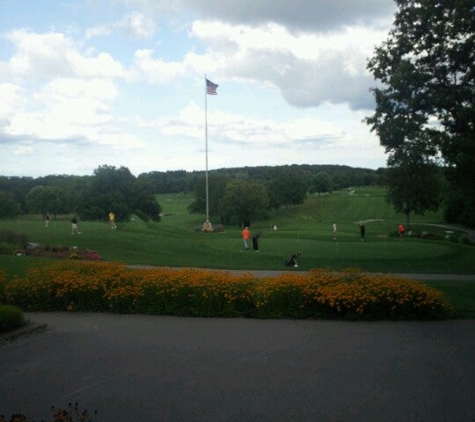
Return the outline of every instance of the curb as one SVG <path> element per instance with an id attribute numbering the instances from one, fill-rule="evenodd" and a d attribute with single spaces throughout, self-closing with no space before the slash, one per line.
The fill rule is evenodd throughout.
<path id="1" fill-rule="evenodd" d="M 47 329 L 47 324 L 27 323 L 27 325 L 6 333 L 0 335 L 0 345 L 11 342 L 18 338 L 34 333 L 43 331 Z"/>

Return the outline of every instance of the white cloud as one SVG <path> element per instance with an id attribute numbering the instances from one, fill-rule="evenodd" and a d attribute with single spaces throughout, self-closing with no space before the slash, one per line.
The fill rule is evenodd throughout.
<path id="1" fill-rule="evenodd" d="M 360 27 L 345 28 L 330 35 L 302 33 L 298 34 L 292 33 L 283 26 L 273 23 L 255 27 L 244 25 L 235 26 L 218 22 L 195 21 L 192 26 L 190 34 L 210 46 L 208 51 L 209 61 L 213 63 L 214 70 L 222 74 L 253 82 L 268 83 L 279 89 L 286 100 L 291 104 L 302 107 L 317 106 L 325 102 L 348 102 L 354 109 L 372 104 L 368 86 L 372 78 L 366 70 L 366 61 L 376 42 L 385 35 L 381 32 L 376 32 Z"/>
<path id="2" fill-rule="evenodd" d="M 127 35 L 136 39 L 145 39 L 153 37 L 156 31 L 156 25 L 153 19 L 142 14 L 142 13 L 136 11 L 126 15 L 122 20 L 108 24 L 89 28 L 85 32 L 85 36 L 86 40 L 96 37 L 109 36 L 116 30 L 122 30 Z"/>
<path id="3" fill-rule="evenodd" d="M 293 2 L 270 0 L 224 0 L 220 2 L 205 0 L 97 0 L 76 8 L 52 8 L 51 22 L 45 19 L 38 26 L 26 15 L 17 14 L 17 22 L 6 25 L 2 37 L 6 47 L 0 56 L 0 142 L 8 147 L 8 154 L 20 160 L 12 169 L 27 168 L 41 173 L 41 165 L 89 172 L 99 164 L 124 165 L 139 171 L 180 168 L 199 169 L 204 137 L 204 109 L 199 103 L 203 90 L 197 81 L 204 73 L 221 86 L 208 114 L 213 166 L 268 165 L 299 163 L 337 163 L 376 167 L 383 162 L 381 148 L 362 119 L 373 104 L 368 88 L 374 83 L 366 70 L 366 59 L 385 36 L 394 6 L 391 0 L 300 0 Z M 64 162 L 58 163 L 44 155 L 53 145 L 56 153 L 63 152 Z M 50 28 L 64 28 L 73 25 L 76 30 L 63 32 Z M 78 152 L 87 162 L 74 162 Z M 17 0 L 26 7 L 28 0 Z M 36 155 L 36 162 L 27 161 Z"/>
<path id="4" fill-rule="evenodd" d="M 145 16 L 141 13 L 137 12 L 133 12 L 126 16 L 123 21 L 122 26 L 128 34 L 135 38 L 141 39 L 146 38 L 151 38 L 154 34 L 156 30 L 156 25 L 154 21 L 150 18 Z"/>
<path id="5" fill-rule="evenodd" d="M 0 121 L 6 118 L 12 114 L 15 109 L 17 105 L 21 100 L 20 96 L 21 86 L 11 83 L 0 83 L 0 99 L 1 97 L 0 106 Z"/>
<path id="6" fill-rule="evenodd" d="M 6 37 L 12 44 L 15 51 L 7 64 L 7 68 L 13 77 L 26 77 L 31 80 L 48 80 L 55 77 L 72 77 L 97 78 L 106 77 L 127 79 L 131 76 L 126 72 L 121 63 L 113 59 L 111 55 L 107 53 L 94 54 L 90 51 L 84 53 L 80 51 L 77 44 L 65 35 L 60 33 L 48 33 L 42 34 L 21 30 L 16 30 L 9 33 Z"/>
<path id="7" fill-rule="evenodd" d="M 144 76 L 148 81 L 152 82 L 163 83 L 185 76 L 186 72 L 186 65 L 181 62 L 168 62 L 159 58 L 153 58 L 154 51 L 147 49 L 142 50 L 135 51 L 132 68 L 135 74 Z"/>
<path id="8" fill-rule="evenodd" d="M 27 155 L 32 155 L 35 153 L 35 149 L 31 146 L 25 145 L 18 145 L 15 150 L 14 153 L 14 155 L 20 156 L 24 155 L 29 156 Z"/>
<path id="9" fill-rule="evenodd" d="M 260 119 L 238 114 L 219 111 L 208 112 L 208 121 L 212 123 L 208 125 L 209 136 L 215 141 L 227 145 L 251 145 L 255 148 L 283 148 L 295 143 L 313 148 L 328 144 L 334 144 L 338 141 L 350 139 L 345 130 L 337 124 L 323 120 L 308 117 L 295 120 L 279 121 L 272 119 Z M 204 129 L 203 118 L 205 111 L 194 102 L 190 102 L 185 109 L 176 116 L 169 116 L 163 117 L 156 122 L 156 126 L 163 135 L 170 136 L 178 139 L 185 138 L 200 140 L 204 138 Z"/>

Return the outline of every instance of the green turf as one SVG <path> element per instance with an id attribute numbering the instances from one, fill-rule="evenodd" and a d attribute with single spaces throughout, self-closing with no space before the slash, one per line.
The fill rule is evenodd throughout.
<path id="1" fill-rule="evenodd" d="M 431 213 L 425 216 L 412 216 L 413 228 L 418 231 L 428 231 L 439 235 L 439 240 L 428 240 L 412 238 L 401 240 L 393 235 L 399 222 L 404 220 L 404 216 L 396 214 L 384 200 L 384 189 L 357 189 L 350 196 L 346 190 L 326 195 L 310 197 L 305 204 L 273 212 L 268 220 L 254 221 L 250 231 L 263 230 L 260 254 L 242 250 L 240 227 L 234 226 L 225 227 L 225 233 L 204 233 L 195 230 L 203 223 L 204 215 L 188 214 L 187 207 L 194 198 L 190 195 L 160 195 L 159 199 L 164 215 L 160 223 L 144 223 L 138 219 L 134 222 L 118 224 L 117 230 L 111 230 L 107 222 L 79 222 L 80 235 L 70 235 L 70 216 L 59 216 L 47 230 L 39 216 L 24 216 L 16 220 L 0 220 L 0 229 L 9 229 L 27 234 L 29 241 L 52 246 L 73 246 L 97 250 L 104 260 L 125 262 L 131 264 L 144 264 L 165 266 L 189 266 L 230 269 L 261 269 L 276 270 L 287 269 L 282 264 L 290 254 L 298 250 L 303 251 L 299 269 L 304 270 L 320 267 L 336 269 L 355 267 L 370 271 L 409 273 L 415 272 L 475 274 L 475 247 L 443 239 L 446 228 L 426 225 L 431 224 L 443 224 L 440 213 Z M 0 256 L 0 264 L 11 274 L 31 263 L 23 257 Z M 361 219 L 366 221 L 366 242 L 360 242 L 358 223 Z M 332 221 L 338 225 L 338 240 L 332 240 L 331 227 Z M 454 227 L 454 238 L 459 237 L 462 232 Z M 278 230 L 271 230 L 275 224 Z"/>
<path id="2" fill-rule="evenodd" d="M 363 188 L 350 195 L 346 190 L 320 196 L 314 195 L 301 205 L 272 212 L 268 220 L 252 221 L 251 231 L 262 230 L 261 252 L 242 251 L 241 227 L 227 226 L 224 233 L 204 233 L 195 230 L 205 221 L 203 215 L 188 214 L 187 207 L 194 198 L 190 195 L 160 195 L 159 199 L 164 215 L 160 223 L 144 223 L 136 218 L 136 222 L 118 223 L 117 230 L 111 230 L 107 221 L 99 222 L 79 222 L 80 235 L 70 235 L 70 216 L 59 216 L 47 231 L 40 216 L 29 215 L 13 220 L 0 220 L 0 229 L 8 229 L 27 234 L 30 242 L 53 246 L 73 246 L 97 250 L 104 260 L 136 264 L 178 267 L 183 266 L 251 270 L 296 270 L 283 266 L 285 259 L 296 250 L 303 251 L 298 270 L 307 270 L 320 267 L 338 269 L 353 267 L 376 272 L 463 274 L 475 274 L 475 247 L 444 239 L 446 228 L 430 225 L 435 224 L 445 226 L 440 213 L 430 213 L 424 216 L 411 216 L 411 230 L 426 231 L 438 235 L 438 240 L 407 238 L 401 240 L 395 236 L 397 224 L 405 221 L 404 216 L 396 213 L 384 200 L 384 189 Z M 475 318 L 475 284 L 463 282 L 442 281 L 427 283 L 444 291 L 464 317 Z M 23 274 L 27 268 L 44 264 L 48 260 L 9 255 L 0 255 L 0 266 L 10 277 Z M 359 241 L 359 220 L 367 221 L 365 242 Z M 338 227 L 338 239 L 332 240 L 331 225 L 334 221 Z M 463 233 L 461 228 L 452 227 L 454 241 Z M 271 230 L 275 224 L 278 230 Z"/>

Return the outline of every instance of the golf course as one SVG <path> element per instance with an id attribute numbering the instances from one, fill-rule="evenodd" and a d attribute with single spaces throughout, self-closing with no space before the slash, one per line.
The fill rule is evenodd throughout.
<path id="1" fill-rule="evenodd" d="M 437 280 L 426 281 L 429 285 L 445 292 L 461 314 L 466 317 L 475 317 L 475 283 L 450 279 L 454 275 L 475 275 L 475 248 L 469 241 L 470 230 L 460 227 L 446 226 L 440 213 L 428 213 L 424 216 L 412 215 L 404 239 L 397 234 L 398 223 L 405 223 L 405 215 L 397 214 L 385 200 L 385 191 L 381 188 L 356 188 L 350 191 L 343 190 L 324 195 L 312 195 L 301 205 L 270 211 L 268 218 L 251 222 L 251 232 L 262 231 L 259 253 L 243 249 L 240 226 L 231 226 L 209 233 L 200 231 L 205 216 L 188 213 L 187 207 L 193 200 L 192 195 L 176 194 L 159 195 L 158 199 L 163 211 L 162 221 L 145 223 L 136 218 L 128 222 L 119 222 L 113 231 L 107 221 L 79 221 L 79 234 L 71 234 L 70 215 L 57 215 L 47 229 L 40 215 L 30 215 L 0 221 L 0 229 L 25 234 L 30 242 L 50 249 L 59 248 L 93 251 L 102 261 L 122 263 L 131 266 L 215 269 L 253 271 L 259 270 L 274 271 L 304 272 L 315 269 L 338 271 L 351 268 L 373 273 L 416 274 L 439 274 Z M 16 275 L 21 276 L 29 269 L 51 263 L 55 258 L 41 256 L 35 257 L 18 254 L 0 255 L 0 265 L 10 279 Z M 285 259 L 297 251 L 302 251 L 298 268 L 284 266 Z M 359 222 L 364 222 L 366 230 L 364 241 L 360 239 Z M 337 236 L 332 235 L 332 223 L 337 224 Z M 214 227 L 219 227 L 219 222 L 210 218 Z"/>
<path id="2" fill-rule="evenodd" d="M 160 195 L 158 200 L 164 210 L 161 223 L 143 223 L 139 219 L 126 223 L 118 223 L 117 230 L 111 230 L 106 220 L 102 222 L 79 221 L 80 235 L 71 235 L 70 215 L 56 216 L 47 230 L 40 215 L 30 215 L 0 221 L 0 230 L 10 230 L 27 235 L 29 242 L 41 245 L 84 248 L 97 251 L 104 261 L 119 261 L 124 263 L 174 267 L 191 267 L 242 270 L 285 270 L 284 261 L 292 252 L 303 251 L 298 270 L 305 271 L 314 268 L 327 268 L 331 269 L 356 268 L 372 272 L 457 274 L 475 274 L 475 248 L 467 242 L 468 232 L 463 227 L 450 227 L 443 223 L 442 214 L 428 212 L 425 216 L 412 215 L 404 240 L 397 235 L 398 223 L 405 223 L 405 216 L 394 212 L 384 199 L 384 188 L 360 188 L 350 194 L 344 190 L 325 195 L 310 196 L 304 204 L 272 211 L 267 219 L 251 222 L 250 232 L 262 231 L 259 255 L 242 249 L 241 226 L 225 226 L 223 231 L 204 233 L 199 230 L 205 220 L 203 215 L 188 213 L 187 208 L 193 199 L 192 195 Z M 21 257 L 0 255 L 1 265 L 10 275 L 32 264 Z M 360 240 L 359 221 L 365 222 L 366 232 L 364 241 Z M 331 225 L 337 224 L 337 238 L 333 239 Z M 220 222 L 211 220 L 214 227 Z"/>

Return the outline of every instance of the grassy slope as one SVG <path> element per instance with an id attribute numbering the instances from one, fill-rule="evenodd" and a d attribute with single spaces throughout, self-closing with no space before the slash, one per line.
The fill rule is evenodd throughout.
<path id="1" fill-rule="evenodd" d="M 300 262 L 302 271 L 317 267 L 340 268 L 357 267 L 370 271 L 396 272 L 475 273 L 475 248 L 443 240 L 436 241 L 413 239 L 400 240 L 389 235 L 403 218 L 395 213 L 384 201 L 384 191 L 380 189 L 357 189 L 354 195 L 350 195 L 345 191 L 319 197 L 314 195 L 303 205 L 282 210 L 272 214 L 269 220 L 253 222 L 252 230 L 263 230 L 260 254 L 241 251 L 240 227 L 226 227 L 225 233 L 204 233 L 194 230 L 203 223 L 203 216 L 188 214 L 186 209 L 191 200 L 191 196 L 175 195 L 161 195 L 159 199 L 165 214 L 161 223 L 118 223 L 118 230 L 111 230 L 106 222 L 79 222 L 81 235 L 70 235 L 69 217 L 60 218 L 52 223 L 47 231 L 38 216 L 23 217 L 19 220 L 0 221 L 0 229 L 7 228 L 27 234 L 30 241 L 48 245 L 75 246 L 97 250 L 105 260 L 129 263 L 168 266 L 190 266 L 231 269 L 262 269 L 281 270 L 286 257 L 297 250 L 304 252 Z M 21 258 L 0 256 L 0 264 L 11 273 L 22 269 L 18 262 Z M 441 223 L 440 215 L 432 213 L 424 217 L 413 216 L 414 223 Z M 378 220 L 366 223 L 366 242 L 359 242 L 358 220 Z M 338 227 L 338 240 L 332 240 L 331 225 L 334 220 Z M 444 229 L 434 227 L 429 230 L 443 233 Z M 277 231 L 269 229 L 275 224 L 279 227 Z"/>
<path id="2" fill-rule="evenodd" d="M 261 253 L 241 252 L 240 227 L 226 227 L 225 233 L 201 233 L 194 230 L 203 223 L 203 216 L 188 214 L 186 210 L 192 196 L 174 195 L 161 195 L 159 199 L 165 214 L 160 224 L 128 223 L 119 223 L 118 230 L 111 230 L 106 222 L 80 222 L 81 236 L 71 236 L 69 219 L 66 215 L 54 221 L 49 230 L 45 229 L 39 216 L 27 216 L 17 220 L 0 220 L 0 229 L 10 229 L 27 234 L 30 241 L 46 245 L 76 246 L 98 250 L 105 260 L 168 266 L 191 266 L 234 269 L 256 269 L 285 270 L 283 262 L 288 255 L 297 250 L 303 250 L 299 271 L 319 267 L 335 268 L 356 267 L 371 271 L 396 272 L 406 273 L 415 272 L 475 274 L 475 247 L 442 240 L 437 241 L 413 239 L 400 240 L 389 235 L 404 218 L 396 213 L 385 203 L 383 189 L 356 189 L 355 194 L 351 195 L 344 191 L 322 196 L 313 196 L 302 205 L 281 210 L 272 214 L 270 220 L 253 222 L 252 230 L 263 230 L 264 234 L 261 242 Z M 427 283 L 445 292 L 464 316 L 468 318 L 475 318 L 475 284 L 449 281 L 432 281 Z M 11 277 L 16 274 L 21 275 L 27 268 L 45 263 L 42 259 L 0 255 L 0 266 Z M 442 222 L 440 214 L 430 213 L 425 216 L 412 216 L 412 228 L 444 234 L 445 229 L 421 225 Z M 359 242 L 358 220 L 377 220 L 366 224 L 366 242 Z M 338 226 L 338 240 L 332 240 L 331 225 L 334 221 Z M 275 223 L 278 227 L 278 231 L 270 230 Z M 455 230 L 457 236 L 462 232 Z"/>

